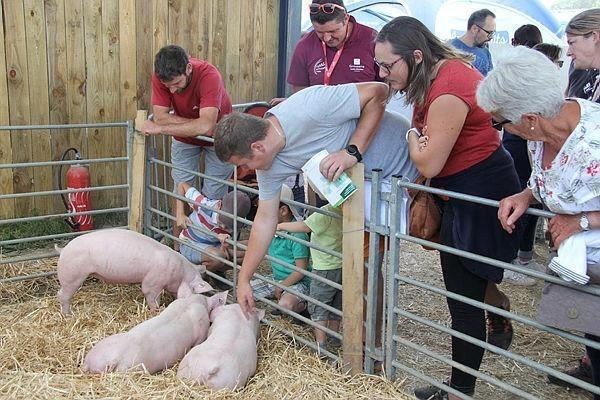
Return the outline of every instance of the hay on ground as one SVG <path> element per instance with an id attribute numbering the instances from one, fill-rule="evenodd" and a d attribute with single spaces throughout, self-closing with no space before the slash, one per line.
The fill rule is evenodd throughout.
<path id="1" fill-rule="evenodd" d="M 79 368 L 85 355 L 97 341 L 109 335 L 126 330 L 155 315 L 146 308 L 139 285 L 110 285 L 89 279 L 73 298 L 72 304 L 73 318 L 65 318 L 61 315 L 56 295 L 58 284 L 56 278 L 44 278 L 29 281 L 0 285 L 0 324 L 3 328 L 0 338 L 0 397 L 14 399 L 44 398 L 119 399 L 125 398 L 164 399 L 194 398 L 229 399 L 395 399 L 410 398 L 401 392 L 401 382 L 392 383 L 381 377 L 365 375 L 351 377 L 342 373 L 328 362 L 320 360 L 313 352 L 294 345 L 292 340 L 272 328 L 263 327 L 258 352 L 259 356 L 257 373 L 242 390 L 234 392 L 224 391 L 216 392 L 181 381 L 176 377 L 177 365 L 161 373 L 150 375 L 139 373 L 95 375 L 83 374 Z M 52 270 L 56 268 L 56 259 L 2 266 L 1 278 Z"/>

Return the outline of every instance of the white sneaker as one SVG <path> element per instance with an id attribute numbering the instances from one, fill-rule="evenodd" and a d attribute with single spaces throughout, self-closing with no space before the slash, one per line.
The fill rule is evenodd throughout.
<path id="1" fill-rule="evenodd" d="M 504 270 L 504 281 L 517 285 L 527 287 L 536 285 L 536 280 L 530 277 L 523 274 L 508 270 Z"/>
<path id="2" fill-rule="evenodd" d="M 504 280 L 515 285 L 528 287 L 536 284 L 537 280 L 521 273 L 516 272 L 508 270 L 504 270 Z M 512 264 L 523 267 L 530 268 L 534 267 L 532 264 L 535 262 L 531 261 L 527 263 L 523 263 L 516 259 L 512 261 Z"/>

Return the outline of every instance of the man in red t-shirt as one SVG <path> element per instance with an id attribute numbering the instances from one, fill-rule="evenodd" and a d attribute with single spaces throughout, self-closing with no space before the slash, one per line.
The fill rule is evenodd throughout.
<path id="1" fill-rule="evenodd" d="M 196 139 L 199 135 L 212 136 L 215 125 L 224 116 L 232 112 L 231 101 L 219 71 L 208 62 L 188 57 L 184 49 L 175 45 L 169 45 L 164 47 L 156 54 L 152 79 L 152 89 L 153 121 L 144 121 L 144 133 L 152 135 L 169 135 L 173 137 L 171 148 L 171 160 L 174 166 L 197 172 L 201 153 L 205 152 L 205 164 L 204 173 L 209 176 L 225 180 L 231 177 L 234 166 L 221 162 L 216 156 L 211 143 Z M 221 199 L 227 192 L 228 186 L 208 179 L 203 180 L 202 194 L 211 199 Z M 193 185 L 196 178 L 194 174 L 173 168 L 171 172 L 175 187 L 180 183 L 185 182 Z M 174 236 L 179 236 L 179 227 L 175 226 L 173 232 Z"/>

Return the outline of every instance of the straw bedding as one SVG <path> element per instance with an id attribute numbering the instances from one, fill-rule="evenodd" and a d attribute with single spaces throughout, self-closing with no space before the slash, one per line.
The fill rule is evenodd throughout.
<path id="1" fill-rule="evenodd" d="M 137 285 L 108 285 L 89 279 L 73 298 L 73 318 L 62 318 L 56 298 L 58 283 L 55 278 L 43 278 L 36 280 L 0 285 L 0 325 L 2 329 L 0 337 L 0 397 L 9 399 L 42 398 L 162 399 L 196 398 L 227 399 L 395 399 L 409 398 L 401 392 L 402 381 L 390 382 L 381 377 L 362 375 L 351 377 L 343 374 L 329 363 L 322 361 L 311 352 L 294 345 L 289 338 L 272 329 L 263 327 L 259 347 L 258 372 L 244 389 L 233 393 L 226 391 L 216 392 L 187 384 L 176 377 L 176 366 L 164 372 L 152 376 L 139 373 L 97 376 L 81 374 L 79 367 L 86 353 L 94 343 L 106 336 L 128 329 L 157 314 L 147 311 L 141 291 Z M 55 270 L 55 260 L 39 261 L 2 266 L 1 277 L 9 277 L 37 272 Z M 163 304 L 170 300 L 166 297 Z"/>

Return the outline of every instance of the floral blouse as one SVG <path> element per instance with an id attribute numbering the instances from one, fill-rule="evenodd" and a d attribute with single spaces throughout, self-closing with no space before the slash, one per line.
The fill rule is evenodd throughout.
<path id="1" fill-rule="evenodd" d="M 559 152 L 547 168 L 543 168 L 542 160 L 543 156 L 543 143 L 538 141 L 528 141 L 528 149 L 531 155 L 532 167 L 532 173 L 528 185 L 536 199 L 541 202 L 553 212 L 561 214 L 575 214 L 586 211 L 600 211 L 600 104 L 577 98 L 571 98 L 579 103 L 581 110 L 580 122 L 568 138 Z"/>

